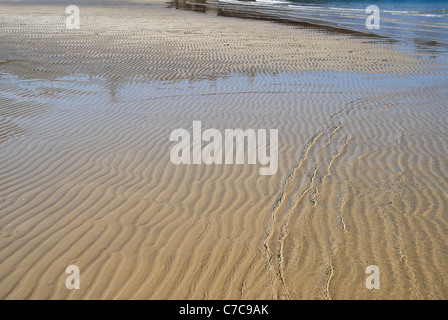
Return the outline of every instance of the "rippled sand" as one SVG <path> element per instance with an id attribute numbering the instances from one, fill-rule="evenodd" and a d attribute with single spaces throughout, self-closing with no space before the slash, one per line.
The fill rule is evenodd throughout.
<path id="1" fill-rule="evenodd" d="M 415 52 L 384 41 L 273 23 L 215 16 L 166 8 L 164 2 L 148 1 L 144 4 L 81 6 L 81 30 L 65 29 L 65 5 L 0 4 L 0 298 L 9 299 L 382 299 L 448 299 L 448 154 L 447 64 L 434 53 Z M 202 121 L 203 128 L 232 129 L 279 129 L 279 171 L 273 176 L 259 176 L 259 165 L 173 165 L 170 160 L 170 133 L 177 128 L 191 129 L 193 119 Z M 67 290 L 65 268 L 74 263 L 81 270 L 81 290 Z M 381 270 L 380 290 L 366 290 L 366 266 L 377 265 Z"/>

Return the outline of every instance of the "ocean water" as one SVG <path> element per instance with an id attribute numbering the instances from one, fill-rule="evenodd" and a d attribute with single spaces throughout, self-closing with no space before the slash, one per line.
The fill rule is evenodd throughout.
<path id="1" fill-rule="evenodd" d="M 288 21 L 370 34 L 397 40 L 405 40 L 417 47 L 424 47 L 433 49 L 446 54 L 448 50 L 448 0 L 430 0 L 424 1 L 420 0 L 400 1 L 368 0 L 353 0 L 349 1 L 329 0 L 261 0 L 251 1 L 229 0 L 219 0 L 220 7 L 226 10 L 234 10 L 248 12 Z M 371 5 L 376 5 L 379 10 L 379 29 L 368 29 L 365 22 L 372 13 L 366 12 L 366 8 Z"/>

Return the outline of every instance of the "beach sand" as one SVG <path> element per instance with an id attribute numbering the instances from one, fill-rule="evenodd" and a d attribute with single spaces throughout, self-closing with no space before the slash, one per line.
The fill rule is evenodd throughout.
<path id="1" fill-rule="evenodd" d="M 80 1 L 81 25 L 79 31 L 65 28 L 65 4 L 25 5 L 14 1 L 0 4 L 0 299 L 448 299 L 448 153 L 447 66 L 434 54 L 409 50 L 387 40 L 289 25 L 169 9 L 164 1 L 149 1 L 90 5 Z M 204 129 L 279 129 L 279 169 L 274 176 L 260 176 L 259 165 L 174 165 L 170 160 L 170 133 L 179 127 L 191 131 L 192 121 L 201 121 Z M 65 268 L 71 264 L 80 267 L 80 290 L 67 290 Z M 376 265 L 380 270 L 380 290 L 366 289 L 367 266 Z"/>

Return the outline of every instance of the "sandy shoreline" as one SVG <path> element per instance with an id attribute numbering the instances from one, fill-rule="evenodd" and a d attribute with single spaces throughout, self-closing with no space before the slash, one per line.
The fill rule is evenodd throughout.
<path id="1" fill-rule="evenodd" d="M 163 1 L 147 1 L 143 4 L 81 5 L 81 29 L 66 30 L 64 5 L 0 4 L 0 259 L 0 299 L 448 299 L 448 200 L 447 132 L 448 128 L 446 66 L 426 53 L 407 52 L 394 45 L 375 40 L 266 22 L 214 16 L 166 8 Z M 205 128 L 279 128 L 279 170 L 274 176 L 260 176 L 255 165 L 173 165 L 170 161 L 170 133 L 177 128 L 191 129 L 192 121 L 201 120 Z M 65 268 L 74 263 L 81 270 L 81 289 L 69 291 L 65 286 Z M 367 290 L 365 268 L 377 264 L 381 270 L 381 290 Z"/>

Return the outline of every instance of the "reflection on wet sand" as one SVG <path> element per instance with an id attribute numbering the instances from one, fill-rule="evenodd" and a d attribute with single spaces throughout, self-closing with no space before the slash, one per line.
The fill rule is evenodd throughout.
<path id="1" fill-rule="evenodd" d="M 24 6 L 4 5 L 0 17 L 0 61 L 21 60 L 0 64 L 0 134 L 17 133 L 12 124 L 28 130 L 24 136 L 0 142 L 0 299 L 348 299 L 447 298 L 448 289 L 447 150 L 446 73 L 436 61 L 397 50 L 395 46 L 359 37 L 254 20 L 222 18 L 167 8 L 160 0 L 152 6 L 117 5 L 85 6 L 82 29 L 67 31 L 60 16 L 60 6 L 26 5 L 33 18 L 22 15 Z M 192 120 L 201 120 L 205 128 L 279 129 L 279 165 L 277 175 L 260 177 L 258 166 L 172 165 L 170 133 L 176 128 L 191 129 Z M 64 268 L 73 263 L 81 269 L 81 290 L 66 290 Z M 381 270 L 381 290 L 366 290 L 366 266 L 376 264 Z M 202 2 L 176 4 L 209 12 Z"/>

